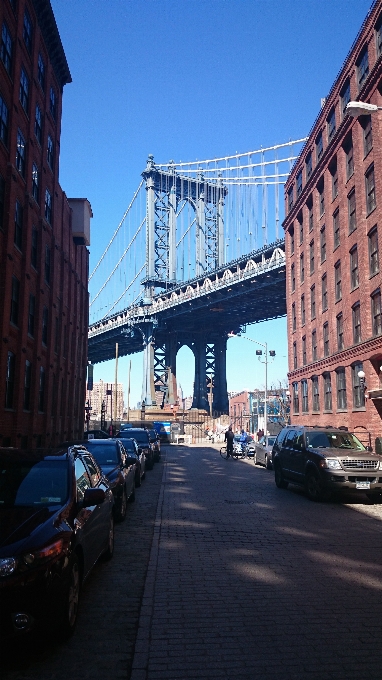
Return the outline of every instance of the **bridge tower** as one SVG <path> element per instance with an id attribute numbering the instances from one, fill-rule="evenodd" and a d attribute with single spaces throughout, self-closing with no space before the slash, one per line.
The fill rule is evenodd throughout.
<path id="1" fill-rule="evenodd" d="M 176 172 L 175 166 L 171 161 L 167 170 L 157 168 L 150 154 L 143 175 L 146 187 L 146 274 L 143 281 L 144 291 L 143 304 L 149 306 L 157 288 L 165 289 L 177 283 L 176 236 L 177 217 L 184 201 L 188 201 L 195 213 L 196 256 L 195 273 L 198 277 L 224 264 L 224 199 L 228 192 L 220 177 L 216 180 L 206 180 L 200 171 L 196 177 L 182 176 Z M 197 333 L 197 340 L 189 338 L 184 344 L 190 344 L 195 357 L 195 385 L 193 401 L 194 407 L 208 408 L 206 380 L 214 379 L 213 408 L 220 412 L 227 412 L 228 404 L 226 381 L 226 347 L 223 341 L 216 338 L 202 338 Z M 142 398 L 147 406 L 156 404 L 155 392 L 158 385 L 162 390 L 169 374 L 173 380 L 176 376 L 176 352 L 180 345 L 177 339 L 169 332 L 165 339 L 148 324 L 144 340 L 144 372 Z M 176 398 L 171 389 L 169 401 Z"/>

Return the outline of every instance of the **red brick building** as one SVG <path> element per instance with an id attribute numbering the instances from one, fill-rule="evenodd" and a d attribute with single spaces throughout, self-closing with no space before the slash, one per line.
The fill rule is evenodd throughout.
<path id="1" fill-rule="evenodd" d="M 292 403 L 291 414 L 292 423 L 332 425 L 370 431 L 373 444 L 376 437 L 382 436 L 382 319 L 381 313 L 382 171 L 382 111 L 352 119 L 346 112 L 346 104 L 353 99 L 382 106 L 382 0 L 377 0 L 372 7 L 314 124 L 307 141 L 285 185 L 286 210 L 285 229 L 287 261 L 287 297 L 289 376 Z"/>
<path id="2" fill-rule="evenodd" d="M 79 436 L 83 429 L 87 351 L 88 301 L 88 254 L 91 208 L 86 199 L 67 199 L 58 182 L 62 93 L 65 84 L 72 81 L 51 6 L 49 0 L 3 0 L 0 4 L 0 330 L 0 444 L 25 447 L 58 443 L 60 439 Z"/>

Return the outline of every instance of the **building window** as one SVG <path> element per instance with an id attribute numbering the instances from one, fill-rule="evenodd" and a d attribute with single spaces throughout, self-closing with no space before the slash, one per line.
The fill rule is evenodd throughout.
<path id="1" fill-rule="evenodd" d="M 20 174 L 24 177 L 25 175 L 26 151 L 26 147 L 25 140 L 20 130 L 18 130 L 17 135 L 16 158 L 16 167 Z"/>
<path id="2" fill-rule="evenodd" d="M 305 325 L 305 297 L 303 294 L 301 297 L 301 324 L 302 326 Z"/>
<path id="3" fill-rule="evenodd" d="M 325 225 L 321 228 L 320 233 L 320 245 L 321 263 L 325 261 L 326 259 L 326 232 Z"/>
<path id="4" fill-rule="evenodd" d="M 369 69 L 368 52 L 366 45 L 362 52 L 357 64 L 357 72 L 358 88 L 361 89 L 369 73 Z"/>
<path id="5" fill-rule="evenodd" d="M 328 140 L 330 141 L 334 135 L 336 131 L 336 125 L 335 110 L 336 109 L 332 108 L 327 119 Z"/>
<path id="6" fill-rule="evenodd" d="M 12 61 L 13 45 L 10 33 L 7 26 L 4 21 L 2 29 L 2 40 L 0 50 L 0 57 L 3 63 L 8 74 L 11 75 L 12 65 Z"/>
<path id="7" fill-rule="evenodd" d="M 342 351 L 344 348 L 344 340 L 343 319 L 343 314 L 341 313 L 337 315 L 336 319 L 337 341 L 337 347 L 338 351 Z"/>
<path id="8" fill-rule="evenodd" d="M 324 357 L 330 356 L 329 355 L 330 351 L 329 342 L 329 326 L 327 321 L 323 326 L 323 339 L 324 353 Z"/>
<path id="9" fill-rule="evenodd" d="M 44 411 L 45 391 L 45 371 L 43 367 L 41 365 L 40 370 L 39 382 L 38 403 L 38 409 L 39 413 Z"/>
<path id="10" fill-rule="evenodd" d="M 59 349 L 60 329 L 60 325 L 59 318 L 55 316 L 55 326 L 54 345 L 54 351 L 57 355 Z"/>
<path id="11" fill-rule="evenodd" d="M 25 72 L 24 67 L 21 70 L 20 82 L 19 93 L 19 99 L 23 107 L 25 112 L 28 113 L 29 99 L 29 80 Z"/>
<path id="12" fill-rule="evenodd" d="M 26 8 L 24 13 L 23 30 L 23 38 L 26 48 L 30 54 L 32 47 L 32 25 L 31 18 L 27 9 Z"/>
<path id="13" fill-rule="evenodd" d="M 359 283 L 358 257 L 358 249 L 356 244 L 350 252 L 350 264 L 351 286 L 351 291 L 358 287 Z"/>
<path id="14" fill-rule="evenodd" d="M 28 334 L 32 337 L 34 337 L 35 322 L 35 295 L 31 294 L 30 294 L 29 298 L 28 317 Z"/>
<path id="15" fill-rule="evenodd" d="M 325 373 L 324 376 L 324 407 L 325 411 L 331 411 L 332 409 L 332 399 L 331 378 L 330 373 Z"/>
<path id="16" fill-rule="evenodd" d="M 324 183 L 325 182 L 321 181 L 317 188 L 318 189 L 319 197 L 319 211 L 320 217 L 322 217 L 325 211 L 325 202 L 324 187 Z"/>
<path id="17" fill-rule="evenodd" d="M 309 153 L 306 158 L 305 164 L 306 174 L 306 179 L 307 181 L 310 177 L 312 173 L 312 157 L 311 153 Z"/>
<path id="18" fill-rule="evenodd" d="M 45 248 L 45 254 L 44 275 L 45 281 L 49 286 L 51 279 L 51 251 L 50 247 L 46 245 Z"/>
<path id="19" fill-rule="evenodd" d="M 16 201 L 15 210 L 15 224 L 14 239 L 14 243 L 21 252 L 22 248 L 23 224 L 23 208 L 19 201 Z"/>
<path id="20" fill-rule="evenodd" d="M 314 241 L 311 241 L 309 246 L 310 262 L 310 273 L 311 275 L 314 271 Z"/>
<path id="21" fill-rule="evenodd" d="M 39 202 L 39 173 L 36 164 L 33 164 L 32 169 L 32 193 L 33 197 L 38 204 Z"/>
<path id="22" fill-rule="evenodd" d="M 322 132 L 320 132 L 317 137 L 315 142 L 316 150 L 316 158 L 317 164 L 323 154 L 323 141 Z"/>
<path id="23" fill-rule="evenodd" d="M 297 346 L 295 341 L 293 344 L 293 368 L 296 369 L 297 369 Z"/>
<path id="24" fill-rule="evenodd" d="M 48 189 L 46 189 L 45 194 L 45 206 L 44 213 L 46 221 L 50 224 L 51 224 L 52 214 L 52 200 L 51 195 Z"/>
<path id="25" fill-rule="evenodd" d="M 300 213 L 297 219 L 299 227 L 300 245 L 303 243 L 304 239 L 304 232 L 303 221 L 303 217 L 302 213 Z"/>
<path id="26" fill-rule="evenodd" d="M 296 314 L 295 303 L 293 303 L 292 306 L 292 330 L 293 332 L 296 331 Z"/>
<path id="27" fill-rule="evenodd" d="M 12 409 L 13 407 L 14 392 L 15 380 L 15 356 L 10 350 L 7 355 L 6 377 L 5 396 L 5 408 Z"/>
<path id="28" fill-rule="evenodd" d="M 307 380 L 302 380 L 301 382 L 302 402 L 302 412 L 308 412 L 309 408 L 308 407 L 308 385 Z"/>
<path id="29" fill-rule="evenodd" d="M 382 51 L 382 16 L 381 16 L 378 21 L 376 25 L 375 32 L 376 30 L 376 39 L 377 57 L 381 55 Z"/>
<path id="30" fill-rule="evenodd" d="M 374 167 L 372 164 L 365 174 L 366 201 L 367 214 L 374 210 L 376 206 L 375 186 Z"/>
<path id="31" fill-rule="evenodd" d="M 5 199 L 5 182 L 4 178 L 0 175 L 0 230 L 3 230 L 5 225 L 4 221 Z"/>
<path id="32" fill-rule="evenodd" d="M 313 361 L 317 361 L 318 357 L 317 344 L 317 335 L 316 330 L 313 330 L 312 333 L 312 359 Z"/>
<path id="33" fill-rule="evenodd" d="M 302 170 L 300 170 L 297 174 L 296 178 L 296 182 L 297 196 L 298 197 L 301 195 L 302 191 Z"/>
<path id="34" fill-rule="evenodd" d="M 37 230 L 34 226 L 32 230 L 31 247 L 31 264 L 36 270 L 37 268 L 37 258 L 38 236 L 38 232 Z"/>
<path id="35" fill-rule="evenodd" d="M 48 334 L 48 311 L 47 307 L 44 306 L 43 310 L 42 319 L 42 343 L 46 346 L 47 346 Z"/>
<path id="36" fill-rule="evenodd" d="M 303 283 L 304 281 L 305 270 L 304 265 L 304 254 L 303 252 L 300 256 L 300 282 Z"/>
<path id="37" fill-rule="evenodd" d="M 305 335 L 302 339 L 302 361 L 304 367 L 307 363 L 307 358 L 306 341 L 306 337 Z"/>
<path id="38" fill-rule="evenodd" d="M 311 315 L 311 319 L 313 320 L 316 316 L 316 310 L 315 291 L 315 285 L 313 285 L 310 290 L 310 295 Z"/>
<path id="39" fill-rule="evenodd" d="M 16 327 L 18 324 L 19 311 L 20 291 L 20 282 L 14 275 L 12 278 L 11 299 L 10 320 Z"/>
<path id="40" fill-rule="evenodd" d="M 0 94 L 0 139 L 7 147 L 8 141 L 8 119 L 9 121 L 8 113 L 8 109 L 3 98 L 2 98 Z"/>
<path id="41" fill-rule="evenodd" d="M 348 216 L 349 234 L 353 232 L 357 228 L 356 219 L 356 201 L 355 188 L 348 194 Z"/>
<path id="42" fill-rule="evenodd" d="M 311 196 L 307 202 L 308 212 L 308 222 L 309 232 L 313 231 L 314 223 L 313 203 L 313 200 Z"/>
<path id="43" fill-rule="evenodd" d="M 299 413 L 299 399 L 298 384 L 297 382 L 292 384 L 293 398 L 293 411 L 295 414 Z"/>
<path id="44" fill-rule="evenodd" d="M 45 64 L 41 54 L 39 54 L 38 59 L 38 67 L 37 71 L 38 81 L 43 91 L 45 90 Z"/>
<path id="45" fill-rule="evenodd" d="M 47 160 L 48 164 L 52 171 L 53 171 L 54 167 L 54 144 L 52 139 L 50 135 L 48 135 L 47 146 Z"/>
<path id="46" fill-rule="evenodd" d="M 35 119 L 35 124 L 34 129 L 36 138 L 40 145 L 41 147 L 42 141 L 42 115 L 41 110 L 38 104 L 36 104 Z"/>
<path id="47" fill-rule="evenodd" d="M 365 158 L 373 147 L 372 124 L 371 115 L 367 116 L 363 116 L 360 121 L 363 129 L 364 153 Z"/>
<path id="48" fill-rule="evenodd" d="M 318 377 L 313 375 L 312 380 L 312 410 L 315 412 L 319 412 L 320 408 L 319 397 L 319 386 Z"/>
<path id="49" fill-rule="evenodd" d="M 292 264 L 291 269 L 291 291 L 294 292 L 295 290 L 295 266 L 296 265 Z"/>
<path id="50" fill-rule="evenodd" d="M 333 200 L 337 197 L 338 193 L 338 169 L 337 162 L 335 162 L 335 163 L 332 167 L 331 171 L 332 181 L 332 200 Z"/>
<path id="51" fill-rule="evenodd" d="M 327 275 L 325 274 L 322 278 L 322 311 L 326 311 L 328 307 L 327 283 Z"/>
<path id="52" fill-rule="evenodd" d="M 352 374 L 352 381 L 353 403 L 353 408 L 365 408 L 365 400 L 364 383 L 361 384 L 358 374 L 361 371 L 363 371 L 363 366 L 362 362 L 357 362 L 351 366 Z"/>
<path id="53" fill-rule="evenodd" d="M 50 112 L 54 120 L 56 120 L 57 110 L 57 99 L 56 94 L 53 88 L 51 86 L 50 91 Z"/>
<path id="54" fill-rule="evenodd" d="M 294 194 L 294 187 L 292 186 L 288 191 L 288 195 L 287 193 L 288 199 L 288 212 L 290 212 L 293 207 L 294 201 L 293 202 Z"/>
<path id="55" fill-rule="evenodd" d="M 346 107 L 350 100 L 351 95 L 350 90 L 350 82 L 351 81 L 347 80 L 341 92 L 341 110 L 342 118 L 345 116 L 346 112 Z"/>
<path id="56" fill-rule="evenodd" d="M 360 306 L 359 302 L 352 306 L 352 316 L 353 338 L 353 343 L 356 344 L 361 342 L 361 323 Z"/>
<path id="57" fill-rule="evenodd" d="M 380 289 L 376 290 L 371 296 L 372 325 L 373 332 L 373 336 L 378 336 L 382 334 L 381 306 L 381 296 Z"/>
<path id="58" fill-rule="evenodd" d="M 354 173 L 354 163 L 353 150 L 352 139 L 350 136 L 345 142 L 343 146 L 345 152 L 346 160 L 346 175 L 347 181 Z"/>
<path id="59" fill-rule="evenodd" d="M 335 301 L 338 302 L 342 297 L 342 283 L 341 268 L 341 264 L 339 260 L 335 265 Z"/>
<path id="60" fill-rule="evenodd" d="M 339 213 L 339 209 L 337 209 L 333 215 L 333 230 L 334 244 L 334 248 L 337 248 L 340 244 L 340 228 Z"/>
<path id="61" fill-rule="evenodd" d="M 25 365 L 24 386 L 23 409 L 29 411 L 30 409 L 31 385 L 31 362 L 27 360 L 26 361 Z"/>
<path id="62" fill-rule="evenodd" d="M 345 368 L 339 368 L 336 370 L 337 378 L 337 408 L 340 410 L 345 410 L 347 406 L 346 393 L 346 383 Z"/>
<path id="63" fill-rule="evenodd" d="M 379 266 L 378 243 L 378 236 L 377 227 L 375 227 L 368 233 L 369 258 L 369 270 L 371 278 L 372 276 L 379 272 Z"/>

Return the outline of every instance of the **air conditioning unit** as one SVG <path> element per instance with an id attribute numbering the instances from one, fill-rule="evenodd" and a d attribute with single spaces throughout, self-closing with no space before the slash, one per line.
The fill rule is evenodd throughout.
<path id="1" fill-rule="evenodd" d="M 90 246 L 90 220 L 93 216 L 90 203 L 87 199 L 75 198 L 67 198 L 69 205 L 72 210 L 72 230 L 73 240 L 76 245 L 81 245 Z"/>

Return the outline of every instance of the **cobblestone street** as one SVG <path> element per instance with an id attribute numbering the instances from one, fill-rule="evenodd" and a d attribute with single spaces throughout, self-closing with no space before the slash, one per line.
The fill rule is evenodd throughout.
<path id="1" fill-rule="evenodd" d="M 266 677 L 287 680 L 381 680 L 382 575 L 381 506 L 368 504 L 366 497 L 348 497 L 344 500 L 314 505 L 296 486 L 284 491 L 276 489 L 273 473 L 246 461 L 223 460 L 216 449 L 209 447 L 167 447 L 162 460 L 147 477 L 125 522 L 117 527 L 115 555 L 111 563 L 98 565 L 83 591 L 80 619 L 75 637 L 66 644 L 43 645 L 21 654 L 17 647 L 2 676 L 6 680 L 52 680 L 96 678 L 134 680 L 186 680 L 202 678 L 259 680 Z"/>

